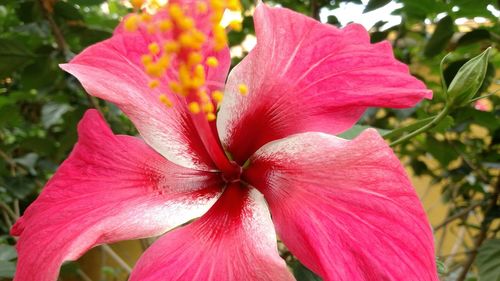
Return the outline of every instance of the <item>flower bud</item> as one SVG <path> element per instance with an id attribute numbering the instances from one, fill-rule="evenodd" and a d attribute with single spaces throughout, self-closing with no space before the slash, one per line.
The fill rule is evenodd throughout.
<path id="1" fill-rule="evenodd" d="M 485 76 L 488 64 L 489 54 L 492 48 L 490 47 L 484 51 L 484 52 L 468 61 L 461 67 L 450 84 L 447 91 L 447 101 L 450 106 L 463 106 L 469 103 L 476 94 L 480 88 Z"/>

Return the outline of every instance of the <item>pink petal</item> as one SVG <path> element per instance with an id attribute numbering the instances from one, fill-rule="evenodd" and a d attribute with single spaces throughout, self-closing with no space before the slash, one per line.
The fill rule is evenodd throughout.
<path id="1" fill-rule="evenodd" d="M 215 205 L 201 218 L 188 226 L 177 229 L 167 234 L 154 243 L 139 260 L 131 276 L 130 281 L 185 280 L 209 280 L 226 281 L 234 280 L 263 281 L 274 280 L 279 281 L 294 280 L 285 263 L 278 254 L 275 233 L 267 207 L 261 194 L 254 189 L 250 190 L 237 184 L 233 184 L 227 188 Z"/>
<path id="2" fill-rule="evenodd" d="M 402 166 L 391 150 L 375 130 L 369 129 L 352 141 L 347 141 L 334 136 L 320 133 L 304 133 L 271 143 L 258 150 L 251 160 L 250 168 L 244 175 L 248 182 L 263 193 L 268 203 L 279 236 L 292 252 L 308 267 L 326 280 L 438 280 L 435 263 L 432 231 L 421 204 Z"/>
<path id="3" fill-rule="evenodd" d="M 166 160 L 138 138 L 114 135 L 96 111 L 90 109 L 85 115 L 79 126 L 80 138 L 69 158 L 64 162 L 36 200 L 16 223 L 11 231 L 13 235 L 20 236 L 17 246 L 19 257 L 15 280 L 53 281 L 57 279 L 59 268 L 64 261 L 76 259 L 93 246 L 128 239 L 133 239 L 158 235 L 206 212 L 220 194 L 219 183 L 214 174 L 180 167 Z"/>
<path id="4" fill-rule="evenodd" d="M 229 75 L 225 96 L 218 118 L 217 126 L 222 141 L 238 162 L 243 162 L 255 151 L 267 142 L 300 132 L 315 131 L 337 134 L 351 127 L 359 118 L 367 107 L 374 106 L 401 108 L 413 106 L 425 97 L 430 98 L 431 93 L 423 83 L 409 75 L 407 66 L 394 59 L 389 42 L 370 44 L 368 33 L 360 25 L 352 24 L 341 30 L 329 25 L 323 24 L 287 9 L 279 8 L 270 8 L 261 3 L 257 8 L 254 14 L 257 37 L 257 45 L 251 52 Z M 248 96 L 241 96 L 237 90 L 240 83 L 248 85 Z"/>
<path id="5" fill-rule="evenodd" d="M 167 83 L 178 76 L 171 69 L 166 73 L 161 86 L 153 90 L 148 87 L 149 79 L 143 68 L 140 57 L 148 52 L 148 45 L 158 39 L 156 35 L 150 35 L 145 29 L 140 29 L 136 32 L 123 32 L 119 26 L 113 37 L 86 49 L 69 63 L 61 65 L 63 69 L 78 78 L 88 93 L 116 104 L 133 122 L 146 142 L 161 154 L 174 163 L 187 167 L 202 170 L 214 169 L 214 166 L 199 137 L 188 112 L 185 99 L 174 95 L 169 96 L 174 102 L 174 108 L 168 108 L 159 101 L 159 95 L 165 93 L 171 93 Z M 203 56 L 216 56 L 220 62 L 217 68 L 207 68 L 207 85 L 211 90 L 222 88 L 230 65 L 229 52 L 227 48 L 220 52 L 214 53 L 208 49 L 203 50 Z"/>

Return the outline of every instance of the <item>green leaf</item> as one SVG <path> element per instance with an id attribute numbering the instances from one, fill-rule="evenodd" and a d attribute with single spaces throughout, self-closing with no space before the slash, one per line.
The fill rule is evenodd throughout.
<path id="1" fill-rule="evenodd" d="M 386 39 L 389 33 L 388 31 L 375 31 L 370 34 L 370 42 L 372 43 L 376 43 L 382 41 Z"/>
<path id="2" fill-rule="evenodd" d="M 457 152 L 446 142 L 438 140 L 431 136 L 427 136 L 425 143 L 425 150 L 431 154 L 438 162 L 440 162 L 443 167 L 447 167 L 450 162 L 458 158 Z"/>
<path id="3" fill-rule="evenodd" d="M 447 270 L 447 268 L 443 261 L 442 261 L 438 259 L 436 259 L 436 263 L 437 269 L 439 275 L 443 275 L 446 274 Z"/>
<path id="4" fill-rule="evenodd" d="M 491 47 L 484 51 L 484 52 L 465 63 L 459 70 L 448 88 L 447 95 L 447 101 L 450 105 L 463 106 L 469 103 L 470 101 L 476 94 L 480 88 L 485 78 L 488 66 L 489 54 L 491 50 Z"/>
<path id="5" fill-rule="evenodd" d="M 17 257 L 17 253 L 14 247 L 14 246 L 9 245 L 5 244 L 0 244 L 0 261 L 9 261 L 14 259 Z"/>
<path id="6" fill-rule="evenodd" d="M 440 52 L 444 50 L 454 33 L 454 23 L 452 17 L 448 15 L 440 20 L 437 24 L 433 34 L 429 39 L 425 47 L 424 52 L 425 57 L 433 57 L 440 53 Z"/>
<path id="7" fill-rule="evenodd" d="M 43 106 L 42 111 L 42 119 L 41 119 L 43 126 L 47 129 L 54 125 L 59 124 L 57 123 L 63 122 L 62 121 L 61 117 L 72 108 L 68 104 L 48 103 Z"/>
<path id="8" fill-rule="evenodd" d="M 0 278 L 11 278 L 13 277 L 15 272 L 16 266 L 14 262 L 4 261 L 0 261 Z"/>
<path id="9" fill-rule="evenodd" d="M 83 20 L 83 17 L 78 9 L 73 5 L 69 3 L 60 1 L 59 2 L 58 0 L 54 6 L 54 13 L 56 17 L 61 18 L 67 20 Z"/>
<path id="10" fill-rule="evenodd" d="M 9 39 L 0 39 L 0 78 L 3 78 L 24 67 L 31 62 L 35 58 L 34 54 L 21 43 L 17 41 Z"/>
<path id="11" fill-rule="evenodd" d="M 480 248 L 476 260 L 476 264 L 479 270 L 479 274 L 480 280 L 495 281 L 500 281 L 500 239 L 491 239 L 484 242 Z"/>
<path id="12" fill-rule="evenodd" d="M 21 157 L 15 158 L 13 159 L 16 163 L 21 165 L 27 168 L 30 174 L 34 175 L 38 174 L 37 173 L 35 169 L 35 166 L 37 162 L 39 157 L 38 156 L 36 153 L 31 152 Z"/>
<path id="13" fill-rule="evenodd" d="M 471 44 L 484 40 L 489 40 L 491 39 L 491 35 L 489 31 L 485 29 L 476 29 L 474 30 L 466 33 L 459 38 L 456 45 L 461 46 Z"/>
<path id="14" fill-rule="evenodd" d="M 105 2 L 107 0 L 70 0 L 67 2 L 71 3 L 76 4 L 80 6 L 92 6 L 101 4 Z"/>
<path id="15" fill-rule="evenodd" d="M 411 0 L 400 0 L 403 4 L 403 8 L 402 8 L 404 12 L 408 17 L 415 18 L 422 21 L 427 17 L 432 14 L 437 14 L 446 10 L 446 5 L 443 1 L 431 0 L 417 0 L 419 1 Z"/>
<path id="16" fill-rule="evenodd" d="M 380 8 L 386 5 L 392 1 L 390 0 L 369 0 L 363 12 L 364 13 L 366 13 Z"/>
<path id="17" fill-rule="evenodd" d="M 442 120 L 431 130 L 429 131 L 436 133 L 443 133 L 454 125 L 454 119 L 450 116 L 448 115 Z"/>
<path id="18" fill-rule="evenodd" d="M 339 27 L 341 26 L 340 22 L 337 17 L 333 15 L 329 15 L 327 18 L 327 23 L 335 26 Z"/>

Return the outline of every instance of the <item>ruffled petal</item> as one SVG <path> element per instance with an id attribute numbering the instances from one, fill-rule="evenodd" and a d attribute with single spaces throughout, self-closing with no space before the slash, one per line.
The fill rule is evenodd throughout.
<path id="1" fill-rule="evenodd" d="M 272 280 L 279 281 L 294 280 L 285 263 L 278 254 L 275 233 L 267 207 L 260 193 L 254 189 L 250 190 L 242 187 L 238 184 L 233 184 L 226 189 L 221 197 L 213 207 L 202 217 L 190 225 L 174 230 L 158 240 L 148 249 L 138 262 L 131 276 L 130 281 L 187 280 L 193 280 L 202 281 L 206 280 L 229 281 L 233 280 L 264 281 Z"/>
<path id="2" fill-rule="evenodd" d="M 263 193 L 268 203 L 279 236 L 295 256 L 308 267 L 326 280 L 430 280 L 437 281 L 432 231 L 421 204 L 403 168 L 395 155 L 375 130 L 369 129 L 352 141 L 347 141 L 334 136 L 320 133 L 305 133 L 267 144 L 252 155 L 250 167 L 244 175 L 245 179 Z"/>
<path id="3" fill-rule="evenodd" d="M 408 67 L 394 58 L 389 42 L 370 44 L 369 35 L 361 25 L 352 24 L 343 29 L 320 23 L 290 10 L 281 8 L 270 8 L 260 3 L 254 14 L 257 38 L 257 45 L 243 61 L 233 69 L 229 76 L 224 99 L 218 116 L 217 125 L 222 142 L 238 162 L 243 163 L 250 155 L 267 142 L 285 137 L 296 133 L 314 131 L 337 134 L 351 127 L 359 118 L 367 107 L 376 106 L 398 108 L 411 107 L 425 97 L 430 98 L 432 94 L 422 82 L 409 75 Z M 248 96 L 239 95 L 239 84 L 246 84 L 248 88 Z"/>
<path id="4" fill-rule="evenodd" d="M 148 44 L 161 40 L 154 34 L 149 34 L 144 27 L 135 32 L 125 32 L 120 25 L 112 38 L 91 46 L 75 57 L 70 63 L 61 65 L 61 68 L 75 76 L 82 84 L 88 93 L 116 104 L 131 120 L 135 125 L 145 141 L 166 158 L 175 163 L 182 166 L 202 170 L 210 170 L 215 168 L 199 137 L 187 110 L 186 99 L 173 94 L 169 95 L 173 102 L 173 108 L 168 108 L 160 102 L 159 95 L 166 93 L 171 93 L 167 83 L 178 76 L 171 68 L 165 74 L 159 87 L 152 89 L 148 86 L 149 79 L 141 62 L 141 56 L 148 53 Z M 219 52 L 215 53 L 206 47 L 202 52 L 205 57 L 214 55 L 219 61 L 219 66 L 215 68 L 206 68 L 207 78 L 206 84 L 209 89 L 213 90 L 222 88 L 230 65 L 229 52 L 227 48 Z M 165 16 L 160 13 L 158 17 Z M 176 61 L 170 63 L 176 65 Z"/>
<path id="5" fill-rule="evenodd" d="M 19 256 L 15 277 L 16 281 L 34 280 L 41 281 L 53 281 L 57 279 L 59 268 L 64 261 L 76 259 L 93 246 L 123 240 L 159 235 L 170 229 L 205 213 L 221 193 L 220 184 L 217 177 L 212 173 L 193 170 L 178 166 L 168 161 L 149 147 L 141 140 L 134 137 L 114 135 L 96 111 L 88 110 L 79 126 L 79 140 L 68 159 L 64 162 L 53 177 L 47 184 L 38 198 L 25 212 L 11 230 L 12 234 L 19 237 L 17 248 Z"/>

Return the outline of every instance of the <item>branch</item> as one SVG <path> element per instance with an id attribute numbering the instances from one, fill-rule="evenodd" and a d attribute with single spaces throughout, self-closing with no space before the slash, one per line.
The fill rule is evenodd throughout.
<path id="1" fill-rule="evenodd" d="M 0 208 L 4 210 L 5 210 L 6 214 L 8 214 L 12 219 L 17 220 L 18 218 L 18 217 L 14 211 L 5 203 L 2 201 L 0 201 Z"/>
<path id="2" fill-rule="evenodd" d="M 478 202 L 474 204 L 473 204 L 459 212 L 453 215 L 448 217 L 441 223 L 435 227 L 434 226 L 434 231 L 436 231 L 457 219 L 465 217 L 471 211 L 477 207 L 483 204 L 483 202 Z"/>
<path id="3" fill-rule="evenodd" d="M 44 5 L 43 0 L 38 1 L 44 16 L 48 22 L 55 40 L 59 50 L 63 53 L 65 57 L 69 57 L 70 51 L 65 39 L 60 29 L 51 14 Z"/>
<path id="4" fill-rule="evenodd" d="M 320 19 L 319 15 L 320 13 L 320 7 L 317 1 L 318 0 L 311 0 L 311 17 L 319 21 Z"/>

